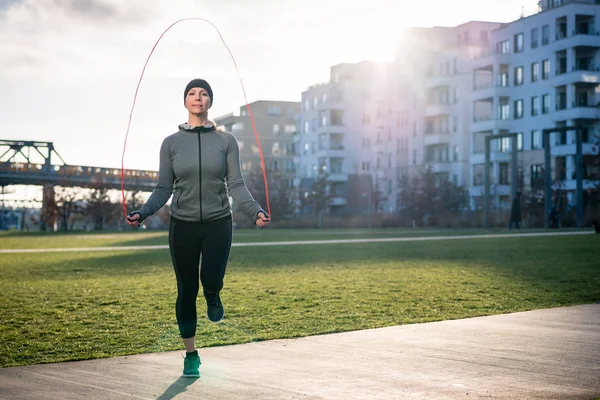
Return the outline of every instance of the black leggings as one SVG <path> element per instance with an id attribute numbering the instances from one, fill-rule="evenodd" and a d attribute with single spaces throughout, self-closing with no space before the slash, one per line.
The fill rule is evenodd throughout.
<path id="1" fill-rule="evenodd" d="M 204 223 L 187 222 L 171 217 L 169 231 L 169 246 L 177 281 L 178 294 L 176 302 L 176 315 L 180 333 L 182 338 L 189 338 L 195 336 L 197 320 L 196 301 L 199 290 L 199 280 L 206 292 L 217 293 L 222 289 L 224 276 L 232 242 L 232 221 L 230 217 Z M 201 265 L 199 271 L 200 257 Z"/>

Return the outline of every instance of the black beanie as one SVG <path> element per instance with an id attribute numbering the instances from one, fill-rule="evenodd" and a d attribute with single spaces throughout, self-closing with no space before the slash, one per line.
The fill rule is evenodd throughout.
<path id="1" fill-rule="evenodd" d="M 206 90 L 207 91 L 210 98 L 210 104 L 209 108 L 212 107 L 214 101 L 212 88 L 211 87 L 208 82 L 202 79 L 194 79 L 188 83 L 185 89 L 184 96 L 184 101 L 187 96 L 188 92 L 193 88 L 202 88 Z"/>

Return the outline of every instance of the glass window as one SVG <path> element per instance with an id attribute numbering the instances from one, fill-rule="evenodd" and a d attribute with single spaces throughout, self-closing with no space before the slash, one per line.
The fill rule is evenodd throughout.
<path id="1" fill-rule="evenodd" d="M 280 125 L 278 124 L 274 124 L 272 130 L 274 135 L 277 135 L 280 131 Z"/>
<path id="2" fill-rule="evenodd" d="M 542 114 L 546 114 L 549 113 L 550 107 L 550 95 L 548 94 L 544 94 L 542 98 Z"/>
<path id="3" fill-rule="evenodd" d="M 514 84 L 515 86 L 522 85 L 524 80 L 523 77 L 524 79 L 523 67 L 521 66 L 517 67 L 516 67 L 514 71 Z"/>
<path id="4" fill-rule="evenodd" d="M 239 132 L 244 130 L 244 123 L 242 122 L 237 122 L 232 125 L 232 133 L 235 132 Z"/>
<path id="5" fill-rule="evenodd" d="M 537 130 L 533 130 L 531 133 L 531 148 L 532 150 L 537 149 L 541 149 L 543 145 L 541 131 Z"/>
<path id="6" fill-rule="evenodd" d="M 521 99 L 514 101 L 514 118 L 516 119 L 523 118 L 523 100 Z"/>
<path id="7" fill-rule="evenodd" d="M 514 43 L 515 53 L 519 53 L 523 51 L 524 49 L 524 34 L 522 33 L 520 33 L 514 36 Z"/>
<path id="8" fill-rule="evenodd" d="M 548 45 L 549 43 L 549 25 L 546 25 L 542 26 L 542 46 Z"/>
<path id="9" fill-rule="evenodd" d="M 550 60 L 543 60 L 542 65 L 542 79 L 548 79 L 550 75 Z"/>
<path id="10" fill-rule="evenodd" d="M 284 132 L 288 134 L 292 134 L 296 132 L 296 127 L 297 126 L 289 124 L 291 125 L 285 125 L 284 128 Z"/>
<path id="11" fill-rule="evenodd" d="M 509 104 L 504 104 L 499 106 L 499 119 L 504 120 L 509 119 L 510 113 L 510 108 Z"/>
<path id="12" fill-rule="evenodd" d="M 538 115 L 539 113 L 539 106 L 540 108 L 539 100 L 539 96 L 533 96 L 531 100 L 531 115 L 534 116 Z"/>
<path id="13" fill-rule="evenodd" d="M 531 66 L 531 81 L 534 82 L 538 80 L 539 78 L 539 64 L 538 62 L 534 62 Z"/>
<path id="14" fill-rule="evenodd" d="M 510 48 L 509 47 L 509 41 L 507 40 L 499 42 L 497 44 L 496 50 L 498 54 L 505 54 L 509 53 Z"/>
<path id="15" fill-rule="evenodd" d="M 535 28 L 531 29 L 531 48 L 533 49 L 538 47 L 539 41 L 539 30 L 538 28 Z"/>

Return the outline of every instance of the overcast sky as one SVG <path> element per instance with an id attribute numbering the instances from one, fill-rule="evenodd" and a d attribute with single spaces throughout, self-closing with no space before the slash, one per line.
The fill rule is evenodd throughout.
<path id="1" fill-rule="evenodd" d="M 218 27 L 234 55 L 244 81 L 249 101 L 264 100 L 299 101 L 301 93 L 310 85 L 326 81 L 332 64 L 365 60 L 393 60 L 395 42 L 408 26 L 453 26 L 472 20 L 506 22 L 518 19 L 522 8 L 533 10 L 538 0 L 421 0 L 417 2 L 394 0 L 374 0 L 355 2 L 339 0 L 0 0 L 0 139 L 51 141 L 68 164 L 119 167 L 130 108 L 141 70 L 154 43 L 168 26 L 179 19 L 194 17 L 208 19 Z M 124 167 L 157 169 L 159 143 L 188 118 L 183 103 L 183 89 L 190 79 L 200 77 L 209 80 L 216 95 L 210 117 L 232 112 L 245 102 L 231 59 L 213 27 L 203 21 L 180 22 L 164 36 L 150 61 L 140 90 L 129 137 Z"/>

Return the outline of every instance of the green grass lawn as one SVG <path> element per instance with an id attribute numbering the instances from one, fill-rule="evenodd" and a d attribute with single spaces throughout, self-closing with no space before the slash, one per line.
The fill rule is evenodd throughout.
<path id="1" fill-rule="evenodd" d="M 469 317 L 596 302 L 600 300 L 600 237 L 595 235 L 552 237 L 519 237 L 495 239 L 259 247 L 233 248 L 222 296 L 227 315 L 222 323 L 212 325 L 205 317 L 203 299 L 199 300 L 198 345 L 203 347 L 422 322 Z M 182 349 L 174 314 L 176 287 L 168 250 L 88 252 L 0 254 L 0 366 L 8 366 Z M 3 248 L 78 247 L 103 245 L 166 244 L 165 232 L 97 235 L 82 239 L 73 234 L 62 235 L 4 234 L 0 239 Z M 264 230 L 236 236 L 237 241 L 317 239 L 309 233 Z M 352 238 L 365 236 L 330 231 L 317 238 Z M 391 231 L 377 232 L 372 235 L 393 235 Z M 441 235 L 423 231 L 421 235 Z M 398 230 L 395 235 L 409 235 Z"/>

